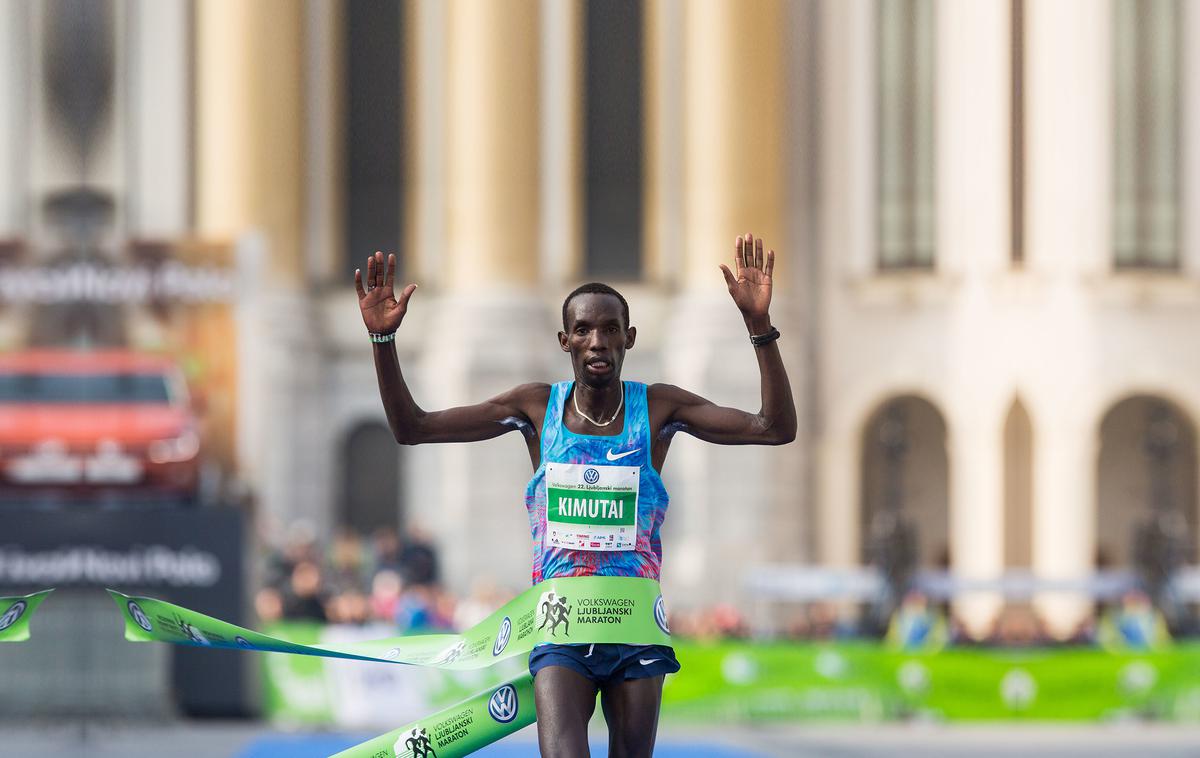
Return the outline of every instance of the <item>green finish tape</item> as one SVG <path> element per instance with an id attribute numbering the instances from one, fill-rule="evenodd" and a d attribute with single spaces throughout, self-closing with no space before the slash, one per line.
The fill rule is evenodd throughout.
<path id="1" fill-rule="evenodd" d="M 29 626 L 30 619 L 34 612 L 44 599 L 54 590 L 49 589 L 23 596 L 0 597 L 0 642 L 17 642 L 26 640 L 30 637 Z"/>
<path id="2" fill-rule="evenodd" d="M 448 708 L 338 753 L 332 758 L 455 758 L 460 758 L 536 722 L 532 677 L 526 673 L 506 683 L 484 691 Z"/>
<path id="3" fill-rule="evenodd" d="M 132 641 L 157 641 L 218 648 L 234 648 L 427 666 L 453 670 L 478 669 L 529 651 L 538 643 L 578 643 L 671 644 L 660 588 L 656 581 L 642 578 L 589 576 L 551 579 L 529 589 L 464 633 L 410 636 L 336 645 L 303 645 L 249 630 L 166 602 L 109 591 L 125 618 L 125 638 Z"/>
<path id="4" fill-rule="evenodd" d="M 464 633 L 400 637 L 338 645 L 305 645 L 262 634 L 162 601 L 108 590 L 125 618 L 125 638 L 132 641 L 159 641 L 198 646 L 241 649 L 427 666 L 451 670 L 479 669 L 527 652 L 540 642 L 575 643 L 671 644 L 661 592 L 657 581 L 642 578 L 589 576 L 552 579 L 530 588 Z M 475 695 L 451 707 L 337 754 L 345 758 L 454 758 L 464 756 L 536 721 L 532 679 L 528 671 L 519 677 Z"/>

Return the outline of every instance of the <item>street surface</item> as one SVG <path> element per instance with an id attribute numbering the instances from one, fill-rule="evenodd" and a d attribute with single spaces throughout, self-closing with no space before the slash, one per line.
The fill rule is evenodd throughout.
<path id="1" fill-rule="evenodd" d="M 1193 758 L 1200 755 L 1200 726 L 1122 724 L 1097 726 L 1005 724 L 980 725 L 899 725 L 743 726 L 726 728 L 669 726 L 662 728 L 655 755 L 659 758 L 900 758 L 907 756 L 926 758 L 1119 758 Z M 227 758 L 320 758 L 373 736 L 370 732 L 361 734 L 289 732 L 258 723 L 189 721 L 158 723 L 15 723 L 0 720 L 0 758 L 26 758 L 43 755 L 85 755 L 91 758 L 116 758 L 172 756 Z M 524 758 L 537 755 L 533 726 L 475 754 L 481 758 Z M 606 756 L 603 731 L 593 733 L 593 756 Z"/>

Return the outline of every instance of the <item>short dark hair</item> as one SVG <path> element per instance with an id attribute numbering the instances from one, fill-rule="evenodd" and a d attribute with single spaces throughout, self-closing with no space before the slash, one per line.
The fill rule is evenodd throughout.
<path id="1" fill-rule="evenodd" d="M 630 327 L 630 320 L 628 303 L 620 293 L 609 285 L 597 282 L 591 282 L 579 286 L 568 295 L 563 302 L 562 309 L 563 330 L 568 329 L 567 316 L 568 304 L 577 296 L 587 294 L 600 294 L 614 296 L 621 303 L 621 314 L 626 328 Z"/>

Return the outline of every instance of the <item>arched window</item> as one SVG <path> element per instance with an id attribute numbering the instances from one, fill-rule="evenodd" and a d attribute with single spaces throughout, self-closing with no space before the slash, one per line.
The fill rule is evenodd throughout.
<path id="1" fill-rule="evenodd" d="M 1097 465 L 1096 558 L 1100 568 L 1135 566 L 1149 556 L 1139 556 L 1139 543 L 1146 539 L 1163 541 L 1158 550 L 1144 544 L 1140 548 L 1162 558 L 1165 550 L 1180 550 L 1193 557 L 1197 546 L 1197 475 L 1195 426 L 1185 414 L 1168 401 L 1150 396 L 1135 396 L 1119 402 L 1106 413 L 1100 425 L 1100 448 Z M 1157 537 L 1146 531 L 1154 526 Z"/>
<path id="2" fill-rule="evenodd" d="M 949 563 L 949 489 L 946 426 L 941 414 L 930 402 L 917 397 L 907 396 L 892 399 L 875 412 L 865 426 L 862 439 L 862 546 L 864 563 L 879 563 L 885 555 L 896 561 L 899 551 L 912 550 L 913 568 L 947 568 Z"/>
<path id="3" fill-rule="evenodd" d="M 403 520 L 400 493 L 400 456 L 397 444 L 387 426 L 372 421 L 355 426 L 344 439 L 340 469 L 342 473 L 341 500 L 337 507 L 338 526 L 347 527 L 361 534 L 369 533 L 381 527 L 399 529 Z"/>

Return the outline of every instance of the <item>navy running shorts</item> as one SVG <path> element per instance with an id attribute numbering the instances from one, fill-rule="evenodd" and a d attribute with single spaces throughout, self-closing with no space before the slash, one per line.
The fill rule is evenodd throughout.
<path id="1" fill-rule="evenodd" d="M 535 676 L 541 668 L 554 665 L 563 666 L 575 671 L 598 685 L 634 679 L 646 678 L 680 671 L 680 666 L 671 647 L 658 645 L 596 644 L 544 644 L 535 646 L 529 657 L 529 670 Z"/>

